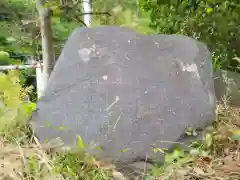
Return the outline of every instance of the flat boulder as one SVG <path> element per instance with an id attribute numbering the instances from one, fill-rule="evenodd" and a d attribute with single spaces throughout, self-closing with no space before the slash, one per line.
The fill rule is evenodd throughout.
<path id="1" fill-rule="evenodd" d="M 201 129 L 215 120 L 215 109 L 216 103 L 214 91 L 213 76 L 210 53 L 205 45 L 188 37 L 180 35 L 141 35 L 127 28 L 111 26 L 101 26 L 93 28 L 77 28 L 70 36 L 66 43 L 51 75 L 44 96 L 38 101 L 38 111 L 34 113 L 31 122 L 35 132 L 40 141 L 49 140 L 59 138 L 68 146 L 74 146 L 79 136 L 87 144 L 86 151 L 95 155 L 120 161 L 126 161 L 130 162 L 137 158 L 144 158 L 147 154 L 150 159 L 158 158 L 163 155 L 154 152 L 154 147 L 161 148 L 170 148 L 185 137 L 186 127 Z"/>

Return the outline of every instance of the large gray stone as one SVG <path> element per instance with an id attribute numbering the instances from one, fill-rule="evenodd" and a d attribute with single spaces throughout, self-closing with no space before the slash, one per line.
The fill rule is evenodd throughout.
<path id="1" fill-rule="evenodd" d="M 33 115 L 32 122 L 36 134 L 41 141 L 54 138 L 60 137 L 66 145 L 73 145 L 78 135 L 82 136 L 83 141 L 90 145 L 102 146 L 104 151 L 89 149 L 90 153 L 120 161 L 131 161 L 137 158 L 145 158 L 147 153 L 149 158 L 156 158 L 162 155 L 153 152 L 153 146 L 161 148 L 170 148 L 184 136 L 186 127 L 201 128 L 215 120 L 215 99 L 211 58 L 210 54 L 205 45 L 190 38 L 179 35 L 140 35 L 129 29 L 111 26 L 93 28 L 77 28 L 70 36 L 58 60 L 49 80 L 45 95 L 39 100 L 38 105 L 39 110 Z M 67 127 L 63 130 L 58 130 L 60 127 Z M 128 152 L 121 152 L 127 148 Z M 49 122 L 51 127 L 46 126 Z"/>

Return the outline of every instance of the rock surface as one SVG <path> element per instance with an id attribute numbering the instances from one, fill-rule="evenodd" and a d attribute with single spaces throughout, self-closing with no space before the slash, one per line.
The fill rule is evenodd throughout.
<path id="1" fill-rule="evenodd" d="M 126 161 L 130 162 L 134 159 L 139 158 L 145 159 L 146 153 L 150 159 L 162 157 L 161 153 L 153 153 L 153 147 L 170 148 L 184 136 L 186 127 L 202 128 L 215 120 L 215 99 L 211 58 L 210 54 L 205 45 L 190 38 L 179 35 L 140 35 L 129 29 L 111 26 L 103 26 L 95 28 L 77 28 L 70 36 L 58 60 L 49 80 L 45 94 L 38 102 L 38 111 L 34 113 L 31 122 L 40 141 L 60 137 L 66 145 L 72 145 L 76 142 L 77 136 L 81 136 L 84 142 L 88 144 L 86 150 L 96 155 L 120 161 Z M 103 151 L 94 149 L 99 146 L 103 147 Z"/>

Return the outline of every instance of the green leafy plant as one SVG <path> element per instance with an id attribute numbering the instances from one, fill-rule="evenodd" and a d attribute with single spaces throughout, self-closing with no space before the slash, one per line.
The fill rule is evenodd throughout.
<path id="1" fill-rule="evenodd" d="M 81 136 L 78 136 L 77 141 L 77 148 L 74 150 L 57 153 L 55 163 L 54 169 L 55 173 L 61 173 L 64 177 L 68 177 L 80 179 L 93 180 L 91 179 L 100 180 L 108 180 L 112 179 L 111 172 L 107 170 L 101 169 L 98 168 L 95 163 L 96 161 L 94 157 L 86 153 L 87 144 L 83 142 Z"/>
<path id="2" fill-rule="evenodd" d="M 23 89 L 19 83 L 18 72 L 16 71 L 9 71 L 8 74 L 0 73 L 0 88 L 1 86 L 0 93 L 0 131 L 2 136 L 7 137 L 12 136 L 16 137 L 17 135 L 21 134 L 22 130 L 25 129 L 28 120 L 31 115 L 32 111 L 35 110 L 36 106 L 35 104 L 28 101 L 26 97 L 29 90 L 25 89 Z"/>
<path id="3" fill-rule="evenodd" d="M 10 58 L 9 53 L 8 53 L 4 51 L 0 51 L 0 65 L 8 65 L 10 62 Z"/>
<path id="4" fill-rule="evenodd" d="M 167 0 L 162 1 L 140 0 L 140 5 L 142 9 L 150 13 L 151 20 L 150 27 L 154 28 L 158 33 L 163 34 L 181 34 L 186 35 L 206 43 L 213 54 L 214 66 L 215 68 L 219 68 L 220 65 L 224 69 L 235 70 L 238 65 L 237 61 L 232 58 L 238 56 L 240 52 L 239 45 L 239 39 L 240 33 L 239 29 L 240 11 L 240 6 L 238 1 L 236 0 L 231 1 L 227 0 L 219 1 L 210 0 L 204 1 L 196 1 L 182 0 L 184 1 L 175 0 L 171 1 Z"/>

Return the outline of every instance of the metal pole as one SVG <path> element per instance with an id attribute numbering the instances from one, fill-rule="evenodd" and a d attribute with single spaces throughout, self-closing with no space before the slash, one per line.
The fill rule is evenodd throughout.
<path id="1" fill-rule="evenodd" d="M 83 7 L 84 13 L 90 13 L 91 11 L 91 0 L 84 0 L 83 3 Z M 89 27 L 91 24 L 91 14 L 84 14 L 84 23 Z"/>
<path id="2" fill-rule="evenodd" d="M 27 65 L 14 65 L 0 66 L 0 71 L 9 70 L 17 70 L 20 69 L 18 70 L 22 69 L 35 68 L 40 68 L 40 65 L 38 64 L 29 64 Z"/>

